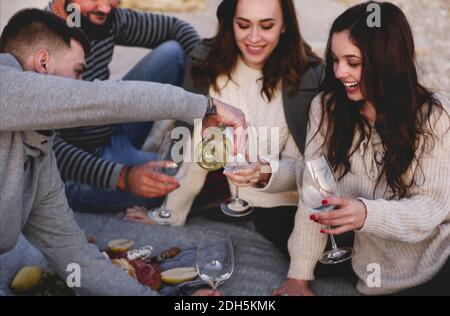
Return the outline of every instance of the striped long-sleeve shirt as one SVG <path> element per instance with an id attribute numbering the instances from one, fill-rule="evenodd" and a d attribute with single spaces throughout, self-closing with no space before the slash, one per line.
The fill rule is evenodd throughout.
<path id="1" fill-rule="evenodd" d="M 109 65 L 112 59 L 115 45 L 143 47 L 152 49 L 169 40 L 175 40 L 179 42 L 187 55 L 196 45 L 200 39 L 198 34 L 190 24 L 171 16 L 157 14 L 136 12 L 131 10 L 117 9 L 112 14 L 112 25 L 108 35 L 100 40 L 91 40 L 91 52 L 86 58 L 86 68 L 82 79 L 88 81 L 109 79 L 110 74 Z M 101 146 L 109 144 L 113 131 L 113 125 L 84 127 L 59 130 L 53 146 L 61 175 L 64 181 L 68 180 L 82 183 L 101 188 L 115 189 L 117 184 L 117 172 L 121 169 L 122 165 L 96 157 L 93 153 Z"/>

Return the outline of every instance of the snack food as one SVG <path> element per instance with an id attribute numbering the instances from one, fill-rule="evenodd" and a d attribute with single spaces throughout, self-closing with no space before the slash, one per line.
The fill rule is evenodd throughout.
<path id="1" fill-rule="evenodd" d="M 44 275 L 44 269 L 40 267 L 32 266 L 28 266 L 21 269 L 16 275 L 10 285 L 12 291 L 17 294 L 23 293 L 32 289 L 38 286 L 42 279 Z"/>
<path id="2" fill-rule="evenodd" d="M 109 242 L 108 243 L 108 248 L 111 252 L 116 253 L 121 253 L 129 251 L 134 245 L 134 242 L 129 240 L 123 239 L 118 239 L 116 240 L 112 240 Z"/>
<path id="3" fill-rule="evenodd" d="M 168 270 L 165 271 L 161 273 L 161 280 L 165 283 L 173 285 L 181 284 L 182 283 L 193 280 L 199 275 L 194 267 L 184 267 L 182 268 L 176 268 Z"/>

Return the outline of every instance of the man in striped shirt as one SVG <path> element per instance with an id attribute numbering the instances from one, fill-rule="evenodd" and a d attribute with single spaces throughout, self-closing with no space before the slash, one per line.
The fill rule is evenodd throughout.
<path id="1" fill-rule="evenodd" d="M 118 212 L 137 205 L 151 208 L 157 206 L 161 201 L 155 198 L 163 196 L 177 187 L 172 183 L 177 183 L 175 178 L 170 186 L 162 184 L 163 175 L 153 172 L 143 172 L 149 168 L 148 162 L 155 159 L 155 154 L 140 150 L 152 127 L 152 122 L 75 128 L 59 130 L 53 147 L 56 155 L 59 169 L 66 186 L 66 192 L 70 205 L 75 211 L 90 212 Z M 86 58 L 86 68 L 82 79 L 88 81 L 109 79 L 110 74 L 109 67 L 115 45 L 146 47 L 154 50 L 137 64 L 122 80 L 151 81 L 181 86 L 185 64 L 185 58 L 199 41 L 199 36 L 191 25 L 174 17 L 148 13 L 143 13 L 117 8 L 118 0 L 52 0 L 47 9 L 67 20 L 70 4 L 79 6 L 81 13 L 81 28 L 90 38 L 91 52 Z M 125 192 L 125 175 L 129 176 L 129 192 Z"/>

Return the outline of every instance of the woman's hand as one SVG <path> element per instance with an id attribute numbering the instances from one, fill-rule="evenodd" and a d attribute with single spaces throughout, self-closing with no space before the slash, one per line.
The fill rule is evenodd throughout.
<path id="1" fill-rule="evenodd" d="M 259 181 L 260 173 L 260 164 L 258 163 L 253 163 L 255 164 L 251 164 L 249 168 L 247 169 L 238 170 L 231 173 L 225 171 L 223 175 L 227 176 L 230 181 L 237 186 L 242 187 L 247 186 L 254 185 Z"/>
<path id="2" fill-rule="evenodd" d="M 339 235 L 349 231 L 360 230 L 364 225 L 367 215 L 367 211 L 364 203 L 359 200 L 353 199 L 331 197 L 321 203 L 324 205 L 335 205 L 337 209 L 332 211 L 311 215 L 310 219 L 325 226 L 336 227 L 332 229 L 323 229 L 321 232 L 325 234 L 334 235 Z"/>
<path id="3" fill-rule="evenodd" d="M 255 185 L 260 182 L 269 182 L 271 173 L 261 173 L 261 169 L 263 165 L 271 166 L 267 163 L 252 163 L 248 169 L 239 170 L 232 173 L 223 172 L 234 185 L 241 187 Z"/>
<path id="4" fill-rule="evenodd" d="M 192 296 L 223 296 L 223 294 L 222 292 L 218 290 L 206 289 L 200 289 L 192 294 Z"/>
<path id="5" fill-rule="evenodd" d="M 126 209 L 123 219 L 125 221 L 135 222 L 139 223 L 152 225 L 157 223 L 151 219 L 148 215 L 148 210 L 144 207 L 140 207 L 136 206 L 134 207 Z"/>
<path id="6" fill-rule="evenodd" d="M 272 292 L 272 296 L 314 296 L 314 293 L 310 290 L 309 285 L 309 281 L 292 279 L 288 279 L 279 289 L 275 290 Z"/>

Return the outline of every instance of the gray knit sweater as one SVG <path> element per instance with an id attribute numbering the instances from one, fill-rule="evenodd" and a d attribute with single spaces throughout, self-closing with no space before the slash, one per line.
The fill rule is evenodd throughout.
<path id="1" fill-rule="evenodd" d="M 61 277 L 65 280 L 67 264 L 76 263 L 81 266 L 81 288 L 75 290 L 80 295 L 152 295 L 157 294 L 148 288 L 139 284 L 104 258 L 95 246 L 89 245 L 74 219 L 65 197 L 63 184 L 60 177 L 52 149 L 53 136 L 35 131 L 87 125 L 99 125 L 138 121 L 151 121 L 169 118 L 177 119 L 190 123 L 196 118 L 202 118 L 206 110 L 207 101 L 205 97 L 185 92 L 179 88 L 154 83 L 97 81 L 91 83 L 27 72 L 23 72 L 17 60 L 11 54 L 0 54 L 0 255 L 14 248 L 21 233 L 44 254 L 49 263 Z"/>

